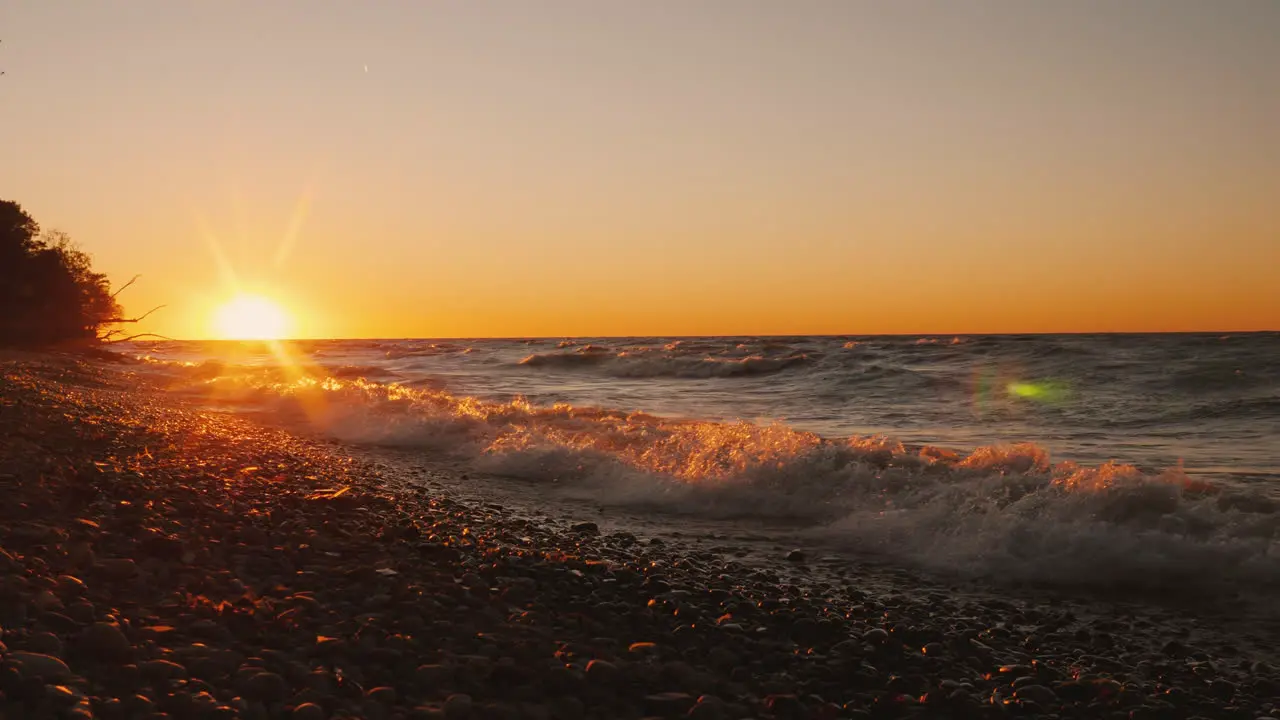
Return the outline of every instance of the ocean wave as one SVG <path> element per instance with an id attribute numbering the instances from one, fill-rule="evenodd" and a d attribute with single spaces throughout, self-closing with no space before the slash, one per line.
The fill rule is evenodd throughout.
<path id="1" fill-rule="evenodd" d="M 1234 420 L 1269 420 L 1273 422 L 1280 422 L 1280 396 L 1265 396 L 1228 399 L 1199 404 L 1189 409 L 1186 413 L 1187 419 L 1198 420 L 1213 418 L 1228 418 Z"/>
<path id="2" fill-rule="evenodd" d="M 519 364 L 532 367 L 543 367 L 562 368 L 577 367 L 602 363 L 614 356 L 612 351 L 592 345 L 585 345 L 572 352 L 554 353 L 536 353 L 528 356 L 521 360 Z"/>
<path id="3" fill-rule="evenodd" d="M 799 353 L 771 357 L 755 354 L 742 357 L 684 356 L 645 347 L 632 348 L 618 352 L 586 345 L 575 352 L 535 354 L 525 357 L 519 364 L 531 367 L 547 367 L 557 369 L 596 368 L 608 376 L 622 378 L 721 378 L 771 374 L 795 367 L 809 364 L 813 361 L 807 354 Z"/>
<path id="4" fill-rule="evenodd" d="M 388 368 L 377 365 L 317 362 L 314 356 L 310 358 L 294 357 L 288 363 L 273 362 L 241 363 L 214 359 L 191 361 L 157 358 L 148 354 L 135 358 L 150 366 L 153 372 L 160 372 L 181 379 L 226 382 L 232 380 L 249 385 L 265 385 L 295 380 L 300 377 L 352 380 L 359 379 L 387 381 L 398 377 L 397 373 Z"/>
<path id="5" fill-rule="evenodd" d="M 754 355 L 743 358 L 688 358 L 654 357 L 620 358 L 618 363 L 607 368 L 608 373 L 616 377 L 646 378 L 651 377 L 695 378 L 719 378 L 774 374 L 789 368 L 811 364 L 811 359 L 802 353 L 780 357 L 766 357 Z"/>
<path id="6" fill-rule="evenodd" d="M 711 342 L 692 339 L 680 339 L 663 344 L 662 349 L 668 352 L 674 352 L 686 354 L 711 354 L 724 352 L 727 346 L 724 342 Z"/>
<path id="7" fill-rule="evenodd" d="M 1104 427 L 1127 430 L 1175 427 L 1181 425 L 1197 425 L 1206 421 L 1222 424 L 1252 423 L 1259 431 L 1266 427 L 1280 430 L 1280 396 L 1255 396 L 1239 398 L 1222 398 L 1199 402 L 1168 402 L 1146 413 L 1129 417 L 1107 420 Z"/>
<path id="8" fill-rule="evenodd" d="M 1091 348 L 1068 342 L 1047 342 L 1026 347 L 1022 351 L 1026 356 L 1031 358 L 1060 360 L 1064 362 L 1077 363 L 1083 358 L 1097 356 L 1097 351 Z"/>
<path id="9" fill-rule="evenodd" d="M 399 345 L 393 346 L 385 351 L 384 356 L 389 360 L 420 357 L 428 357 L 470 352 L 469 346 L 447 343 L 433 343 L 426 345 L 411 345 L 407 346 Z"/>
<path id="10" fill-rule="evenodd" d="M 1207 394 L 1267 387 L 1275 387 L 1275 367 L 1262 366 L 1260 373 L 1254 367 L 1241 367 L 1240 363 L 1204 365 L 1177 371 L 1151 379 L 1148 384 L 1160 387 L 1170 387 L 1179 392 L 1195 394 Z"/>
<path id="11" fill-rule="evenodd" d="M 1225 584 L 1280 589 L 1280 512 L 1275 499 L 1259 491 L 1217 486 L 1198 481 L 1177 467 L 1154 473 L 1115 463 L 1092 467 L 1052 461 L 1045 450 L 1033 444 L 981 447 L 967 453 L 932 447 L 909 448 L 884 437 L 830 439 L 779 424 L 679 420 L 626 411 L 559 405 L 538 408 L 523 400 L 491 402 L 435 390 L 357 380 L 303 378 L 289 383 L 261 383 L 242 375 L 208 379 L 195 374 L 189 390 L 209 399 L 269 408 L 279 422 L 345 442 L 412 449 L 466 464 L 480 472 L 554 485 L 602 503 L 718 518 L 763 518 L 803 522 L 828 541 L 949 573 L 1075 585 L 1177 590 L 1218 588 Z"/>
<path id="12" fill-rule="evenodd" d="M 928 337 L 922 337 L 915 340 L 913 344 L 916 346 L 941 345 L 953 346 L 965 344 L 970 341 L 967 337 L 954 336 L 950 338 Z"/>
<path id="13" fill-rule="evenodd" d="M 973 383 L 973 377 L 957 372 L 947 372 L 938 370 L 927 372 L 899 365 L 879 362 L 868 362 L 854 367 L 846 367 L 830 373 L 827 381 L 830 387 L 838 391 L 881 392 L 901 393 L 905 390 L 950 391 L 969 388 Z"/>
<path id="14" fill-rule="evenodd" d="M 327 366 L 324 370 L 337 379 L 356 379 L 360 378 L 371 379 L 384 379 L 396 377 L 396 373 L 382 367 L 370 365 L 345 365 Z"/>

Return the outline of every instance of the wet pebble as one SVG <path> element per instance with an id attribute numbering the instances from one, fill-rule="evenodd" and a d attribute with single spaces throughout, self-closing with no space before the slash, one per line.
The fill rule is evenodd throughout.
<path id="1" fill-rule="evenodd" d="M 673 717 L 687 713 L 696 701 L 695 697 L 687 693 L 670 691 L 652 694 L 644 697 L 643 702 L 645 711 L 651 714 L 662 717 Z"/>
<path id="2" fill-rule="evenodd" d="M 1053 690 L 1043 685 L 1028 684 L 1017 688 L 1014 694 L 1016 698 L 1028 700 L 1047 707 L 1057 702 L 1057 696 Z"/>
<path id="3" fill-rule="evenodd" d="M 452 694 L 446 700 L 443 707 L 445 717 L 449 720 L 465 720 L 472 716 L 473 702 L 471 696 L 466 694 Z"/>
<path id="4" fill-rule="evenodd" d="M 265 702 L 275 702 L 284 699 L 288 693 L 288 686 L 285 680 L 278 674 L 264 671 L 251 674 L 244 686 L 244 690 L 246 697 Z"/>
<path id="5" fill-rule="evenodd" d="M 612 686 L 620 680 L 621 674 L 617 665 L 608 661 L 597 659 L 593 659 L 587 665 L 585 669 L 585 676 L 588 681 L 595 683 L 599 683 L 605 686 Z"/>
<path id="6" fill-rule="evenodd" d="M 129 558 L 109 558 L 99 560 L 94 566 L 93 570 L 96 575 L 110 581 L 118 581 L 130 579 L 137 575 L 139 571 L 136 562 Z"/>
<path id="7" fill-rule="evenodd" d="M 80 647 L 90 656 L 99 660 L 114 660 L 129 656 L 132 651 L 132 645 L 117 624 L 99 622 L 91 625 L 84 630 L 80 637 Z"/>
<path id="8" fill-rule="evenodd" d="M 152 681 L 164 681 L 185 678 L 188 674 L 186 668 L 179 664 L 168 660 L 160 659 L 155 659 L 137 664 L 139 673 L 146 679 Z"/>
<path id="9" fill-rule="evenodd" d="M 291 714 L 292 720 L 327 720 L 327 714 L 320 705 L 311 702 L 307 702 L 296 706 Z"/>
<path id="10" fill-rule="evenodd" d="M 70 669 L 64 661 L 59 658 L 44 654 L 20 651 L 14 651 L 4 656 L 4 661 L 7 666 L 14 667 L 21 677 L 53 681 L 66 680 L 70 678 L 72 674 Z"/>

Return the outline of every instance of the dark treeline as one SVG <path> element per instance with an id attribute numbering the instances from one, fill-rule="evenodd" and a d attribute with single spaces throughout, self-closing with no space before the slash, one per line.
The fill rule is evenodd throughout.
<path id="1" fill-rule="evenodd" d="M 110 327 L 125 320 L 106 276 L 93 270 L 89 255 L 77 248 L 66 234 L 59 232 L 42 232 L 36 221 L 16 202 L 0 201 L 0 345 L 28 347 L 99 341 L 111 335 Z"/>

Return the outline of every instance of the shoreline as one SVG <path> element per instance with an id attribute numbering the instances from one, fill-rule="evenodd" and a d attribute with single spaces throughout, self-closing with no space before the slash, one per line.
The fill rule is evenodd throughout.
<path id="1" fill-rule="evenodd" d="M 615 530 L 579 509 L 548 501 L 535 508 L 469 497 L 447 473 L 423 489 L 395 488 L 407 478 L 377 463 L 380 454 L 342 449 L 228 415 L 201 411 L 147 387 L 130 387 L 95 364 L 68 356 L 13 355 L 0 360 L 0 483 L 10 500 L 0 506 L 0 627 L 0 714 L 22 717 L 271 717 L 628 718 L 692 716 L 707 718 L 1110 716 L 1169 718 L 1279 716 L 1280 675 L 1260 654 L 1280 645 L 1280 628 L 1272 621 L 1237 630 L 1190 609 L 1120 607 L 1104 618 L 1087 601 L 965 593 L 902 571 L 823 562 L 790 564 L 775 555 L 735 558 L 723 538 Z"/>

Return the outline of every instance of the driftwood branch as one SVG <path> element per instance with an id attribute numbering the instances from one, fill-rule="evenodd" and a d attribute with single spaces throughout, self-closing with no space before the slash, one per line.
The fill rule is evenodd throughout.
<path id="1" fill-rule="evenodd" d="M 142 275 L 135 275 L 127 282 L 119 288 L 112 293 L 110 297 L 114 299 L 122 292 L 136 282 Z"/>
<path id="2" fill-rule="evenodd" d="M 169 337 L 154 333 L 139 333 L 124 337 L 112 339 L 110 334 L 104 336 L 103 341 L 110 343 L 117 343 L 126 342 L 140 338 L 155 338 L 167 341 L 174 341 L 174 339 Z"/>
<path id="3" fill-rule="evenodd" d="M 163 304 L 153 308 L 137 318 L 112 318 L 104 320 L 102 324 L 111 324 L 134 323 L 140 322 L 153 313 L 167 306 Z"/>

